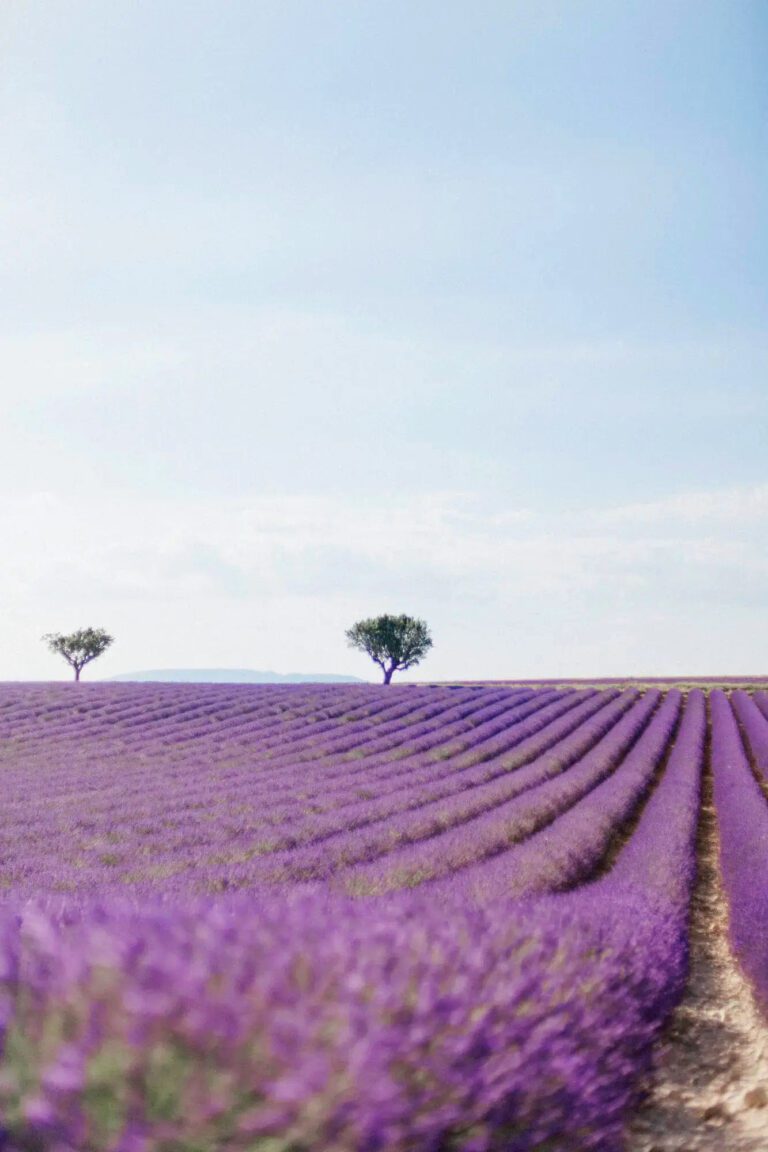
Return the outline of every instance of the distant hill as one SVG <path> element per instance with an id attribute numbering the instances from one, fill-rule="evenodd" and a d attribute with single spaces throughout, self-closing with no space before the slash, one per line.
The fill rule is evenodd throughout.
<path id="1" fill-rule="evenodd" d="M 282 674 L 271 671 L 265 671 L 246 669 L 155 669 L 132 672 L 109 677 L 111 681 L 189 682 L 228 683 L 277 683 L 281 684 L 294 683 L 364 683 L 365 681 L 358 677 L 319 673 L 296 673 Z"/>

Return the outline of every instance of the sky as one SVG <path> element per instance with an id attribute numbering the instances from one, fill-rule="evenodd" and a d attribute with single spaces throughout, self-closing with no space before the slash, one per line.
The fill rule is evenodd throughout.
<path id="1" fill-rule="evenodd" d="M 343 673 L 376 679 L 375 666 L 345 645 L 344 630 L 360 617 L 402 611 L 428 620 L 435 648 L 409 679 L 768 673 L 768 9 L 758 0 L 338 0 L 3 0 L 0 24 L 0 679 L 58 679 L 70 673 L 41 643 L 42 633 L 105 626 L 117 641 L 85 678 L 170 666 Z"/>

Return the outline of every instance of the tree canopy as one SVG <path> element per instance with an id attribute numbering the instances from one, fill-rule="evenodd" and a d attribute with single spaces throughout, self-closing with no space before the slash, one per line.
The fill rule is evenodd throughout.
<path id="1" fill-rule="evenodd" d="M 103 629 L 85 628 L 69 634 L 53 633 L 47 634 L 42 638 L 48 645 L 51 651 L 62 656 L 74 670 L 76 682 L 80 679 L 81 670 L 87 664 L 101 655 L 113 642 L 114 638 Z"/>
<path id="2" fill-rule="evenodd" d="M 380 666 L 384 674 L 383 683 L 390 684 L 394 671 L 407 669 L 419 663 L 433 645 L 426 621 L 406 615 L 394 615 L 384 614 L 377 617 L 360 620 L 345 632 L 349 645 L 369 655 L 374 662 Z"/>

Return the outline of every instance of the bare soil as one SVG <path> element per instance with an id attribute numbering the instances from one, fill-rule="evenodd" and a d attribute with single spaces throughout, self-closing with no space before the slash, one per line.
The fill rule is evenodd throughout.
<path id="1" fill-rule="evenodd" d="M 691 966 L 685 995 L 670 1021 L 657 1048 L 653 1073 L 647 1086 L 648 1094 L 627 1127 L 626 1152 L 768 1152 L 768 1025 L 758 1011 L 748 985 L 730 951 L 727 935 L 728 921 L 727 904 L 719 878 L 717 833 L 709 772 L 705 778 L 698 848 L 699 875 L 692 908 L 691 935 Z"/>

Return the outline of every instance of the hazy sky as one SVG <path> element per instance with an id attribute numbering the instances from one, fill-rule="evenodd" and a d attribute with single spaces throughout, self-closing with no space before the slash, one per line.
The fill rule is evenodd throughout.
<path id="1" fill-rule="evenodd" d="M 173 665 L 374 674 L 374 667 L 344 646 L 343 629 L 362 615 L 403 611 L 426 617 L 434 629 L 435 651 L 418 673 L 431 678 L 768 672 L 768 10 L 763 0 L 408 0 L 4 0 L 0 6 L 0 677 L 45 678 L 68 674 L 38 639 L 43 632 L 104 625 L 118 643 L 86 676 Z"/>

